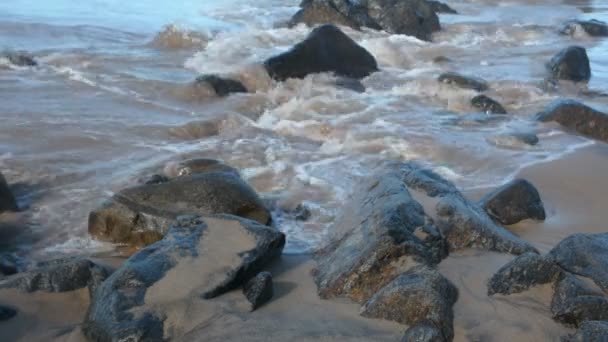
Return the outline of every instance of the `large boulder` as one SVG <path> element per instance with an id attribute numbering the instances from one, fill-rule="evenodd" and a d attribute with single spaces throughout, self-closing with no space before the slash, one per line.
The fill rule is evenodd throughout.
<path id="1" fill-rule="evenodd" d="M 508 225 L 514 224 L 526 219 L 544 220 L 546 217 L 544 206 L 537 190 L 531 183 L 523 179 L 516 179 L 504 185 L 487 195 L 481 200 L 480 204 L 488 214 L 488 215 L 501 224 Z"/>
<path id="2" fill-rule="evenodd" d="M 11 211 L 17 211 L 18 207 L 15 199 L 12 193 L 4 176 L 0 172 L 0 212 Z"/>
<path id="3" fill-rule="evenodd" d="M 428 4 L 430 5 L 434 12 L 438 13 L 453 14 L 458 14 L 458 12 L 445 3 L 439 1 L 433 0 L 427 0 Z"/>
<path id="4" fill-rule="evenodd" d="M 280 255 L 285 243 L 285 236 L 281 232 L 253 221 L 229 215 L 203 217 L 181 216 L 175 225 L 162 240 L 141 250 L 130 258 L 103 283 L 95 294 L 83 325 L 83 332 L 91 341 L 160 341 L 171 337 L 164 336 L 164 322 L 168 315 L 186 315 L 189 306 L 204 299 L 209 299 L 241 286 L 260 271 L 267 263 Z"/>
<path id="5" fill-rule="evenodd" d="M 435 326 L 430 322 L 424 322 L 411 326 L 406 332 L 400 342 L 448 342 L 449 340 L 445 339 L 441 330 Z"/>
<path id="6" fill-rule="evenodd" d="M 591 72 L 590 63 L 585 48 L 578 46 L 572 46 L 562 50 L 553 57 L 546 65 L 552 79 L 559 80 L 566 80 L 576 82 L 587 82 L 591 77 Z"/>
<path id="7" fill-rule="evenodd" d="M 325 72 L 332 72 L 339 76 L 344 76 L 358 79 L 365 77 L 378 70 L 377 63 L 374 57 L 366 50 L 355 42 L 334 25 L 324 25 L 313 29 L 305 40 L 297 44 L 288 51 L 265 61 L 264 66 L 271 77 L 280 81 L 290 78 L 303 78 L 309 74 Z"/>
<path id="8" fill-rule="evenodd" d="M 430 323 L 440 331 L 444 340 L 449 341 L 453 340 L 453 314 L 452 307 L 458 298 L 458 292 L 455 286 L 446 279 L 435 269 L 425 266 L 419 266 L 397 277 L 372 297 L 362 308 L 362 315 L 371 318 L 380 318 L 393 321 L 412 326 L 422 323 Z"/>
<path id="9" fill-rule="evenodd" d="M 556 280 L 561 275 L 561 269 L 555 264 L 551 258 L 546 257 L 533 253 L 526 253 L 519 256 L 499 269 L 488 282 L 488 295 L 492 295 L 497 293 L 505 295 L 522 292 L 533 286 L 550 283 Z"/>
<path id="10" fill-rule="evenodd" d="M 579 328 L 576 333 L 563 338 L 563 342 L 608 342 L 608 321 L 585 321 L 580 324 Z"/>
<path id="11" fill-rule="evenodd" d="M 575 276 L 566 274 L 556 283 L 554 295 L 551 304 L 551 311 L 554 319 L 557 321 L 567 325 L 578 326 L 584 321 L 591 320 L 608 320 L 608 297 L 603 293 L 592 288 Z"/>
<path id="12" fill-rule="evenodd" d="M 323 24 L 329 23 L 348 26 L 357 29 L 361 27 L 366 27 L 378 30 L 384 30 L 390 33 L 414 36 L 423 40 L 430 40 L 433 33 L 441 29 L 436 11 L 446 11 L 450 8 L 444 4 L 422 0 L 374 0 L 360 1 L 338 0 L 309 0 L 302 2 L 300 11 L 291 19 L 290 24 L 304 23 L 308 25 Z"/>
<path id="13" fill-rule="evenodd" d="M 90 213 L 89 220 L 89 232 L 98 239 L 118 243 L 124 243 L 136 246 L 148 245 L 161 239 L 167 232 L 176 217 L 186 214 L 205 215 L 212 214 L 230 214 L 254 220 L 262 224 L 268 224 L 271 219 L 270 213 L 266 208 L 254 190 L 238 176 L 231 172 L 214 171 L 179 177 L 171 181 L 158 184 L 150 184 L 138 186 L 120 191 L 98 209 Z"/>
<path id="14" fill-rule="evenodd" d="M 608 24 L 605 22 L 593 19 L 591 20 L 575 20 L 567 22 L 563 28 L 561 29 L 560 33 L 567 35 L 574 35 L 580 28 L 589 35 L 595 37 L 608 37 Z"/>
<path id="15" fill-rule="evenodd" d="M 439 82 L 449 84 L 460 88 L 467 89 L 471 89 L 480 92 L 485 91 L 489 88 L 488 84 L 485 80 L 471 76 L 464 75 L 454 72 L 447 72 L 439 75 L 437 79 Z"/>
<path id="16" fill-rule="evenodd" d="M 549 105 L 545 110 L 537 114 L 536 119 L 542 122 L 554 121 L 565 127 L 566 127 L 586 136 L 606 142 L 608 142 L 608 115 L 574 100 L 557 100 Z"/>

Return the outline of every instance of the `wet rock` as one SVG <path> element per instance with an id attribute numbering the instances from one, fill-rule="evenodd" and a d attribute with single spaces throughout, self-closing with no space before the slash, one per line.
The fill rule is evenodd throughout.
<path id="1" fill-rule="evenodd" d="M 169 181 L 169 178 L 163 175 L 155 174 L 144 180 L 144 182 L 143 183 L 148 185 L 153 184 L 158 184 L 165 183 Z"/>
<path id="2" fill-rule="evenodd" d="M 543 122 L 554 121 L 565 127 L 573 130 L 583 135 L 606 142 L 608 142 L 608 115 L 598 111 L 579 102 L 574 100 L 557 100 L 551 104 L 542 112 L 537 115 L 537 120 Z"/>
<path id="3" fill-rule="evenodd" d="M 608 321 L 585 321 L 580 324 L 579 328 L 576 333 L 568 336 L 562 339 L 563 342 L 608 342 Z"/>
<path id="4" fill-rule="evenodd" d="M 503 121 L 507 118 L 503 115 L 485 114 L 481 114 L 473 113 L 475 114 L 462 115 L 458 115 L 454 118 L 450 118 L 447 122 L 451 125 L 464 126 L 476 126 L 493 124 L 499 122 Z"/>
<path id="5" fill-rule="evenodd" d="M 336 86 L 354 91 L 354 92 L 363 93 L 366 91 L 365 86 L 359 80 L 346 77 L 339 77 L 336 81 Z"/>
<path id="6" fill-rule="evenodd" d="M 199 86 L 204 85 L 210 86 L 215 92 L 218 96 L 223 97 L 227 96 L 234 93 L 247 93 L 247 88 L 239 81 L 234 80 L 220 77 L 216 75 L 203 75 L 196 78 L 195 82 L 195 86 Z"/>
<path id="7" fill-rule="evenodd" d="M 450 57 L 442 56 L 438 56 L 434 58 L 433 59 L 433 63 L 438 64 L 442 64 L 452 62 L 452 59 L 448 58 Z"/>
<path id="8" fill-rule="evenodd" d="M 205 158 L 196 158 L 192 159 L 189 159 L 178 162 L 172 162 L 167 164 L 164 169 L 165 175 L 170 178 L 176 178 L 196 174 L 200 174 L 210 172 L 226 172 L 234 175 L 240 177 L 238 170 L 218 160 Z"/>
<path id="9" fill-rule="evenodd" d="M 442 332 L 430 322 L 422 322 L 424 323 L 419 323 L 409 328 L 405 333 L 401 341 L 402 342 L 448 342 L 443 336 Z"/>
<path id="10" fill-rule="evenodd" d="M 6 254 L 0 254 L 0 278 L 3 276 L 9 276 L 18 273 L 18 269 L 16 260 L 13 256 Z"/>
<path id="11" fill-rule="evenodd" d="M 491 217 L 496 221 L 504 225 L 509 225 L 514 224 L 526 219 L 543 220 L 546 218 L 544 206 L 539 193 L 535 187 L 529 182 L 523 179 L 515 179 L 486 195 L 480 202 L 480 204 L 488 214 Z"/>
<path id="12" fill-rule="evenodd" d="M 549 61 L 547 65 L 551 77 L 556 80 L 566 80 L 576 82 L 585 82 L 589 80 L 591 76 L 591 72 L 589 60 L 585 48 L 577 46 L 572 46 L 562 50 Z"/>
<path id="13" fill-rule="evenodd" d="M 564 324 L 578 326 L 584 321 L 589 320 L 608 320 L 608 298 L 602 293 L 593 289 L 575 276 L 571 275 L 564 275 L 556 284 L 553 298 L 551 304 L 551 311 L 555 320 Z"/>
<path id="14" fill-rule="evenodd" d="M 17 315 L 17 311 L 11 308 L 3 306 L 0 305 L 0 322 L 8 320 L 16 316 Z"/>
<path id="15" fill-rule="evenodd" d="M 560 33 L 567 35 L 574 35 L 577 31 L 580 26 L 588 35 L 596 37 L 608 37 L 608 24 L 602 21 L 593 19 L 591 20 L 574 20 L 566 23 L 565 27 L 561 29 Z"/>
<path id="16" fill-rule="evenodd" d="M 499 134 L 487 138 L 487 141 L 492 144 L 499 147 L 512 148 L 519 148 L 529 146 L 533 146 L 538 144 L 539 140 L 538 136 L 534 133 L 522 132 L 507 132 L 509 133 Z"/>
<path id="17" fill-rule="evenodd" d="M 414 36 L 423 40 L 430 40 L 433 33 L 441 29 L 436 10 L 440 9 L 444 10 L 448 9 L 439 3 L 429 2 L 425 0 L 373 0 L 355 2 L 346 0 L 312 0 L 303 1 L 301 5 L 302 9 L 291 18 L 290 25 L 304 23 L 310 26 L 317 24 L 325 24 L 329 23 L 347 26 L 356 29 L 366 27 L 378 30 L 384 30 L 390 33 Z"/>
<path id="18" fill-rule="evenodd" d="M 0 281 L 0 288 L 15 288 L 25 292 L 33 292 L 37 291 L 52 292 L 62 292 L 71 291 L 82 288 L 88 287 L 92 295 L 101 282 L 102 282 L 108 277 L 110 272 L 105 268 L 87 259 L 81 258 L 67 258 L 54 260 L 38 264 L 35 268 L 6 278 Z"/>
<path id="19" fill-rule="evenodd" d="M 253 221 L 227 215 L 204 217 L 180 217 L 174 226 L 162 240 L 141 250 L 130 258 L 101 285 L 95 295 L 83 324 L 83 332 L 88 339 L 94 341 L 160 341 L 168 338 L 164 333 L 164 321 L 168 314 L 186 315 L 189 307 L 198 301 L 215 297 L 243 285 L 245 281 L 256 275 L 266 264 L 280 255 L 285 243 L 285 236 L 281 232 Z"/>
<path id="20" fill-rule="evenodd" d="M 201 215 L 226 213 L 254 220 L 267 225 L 272 217 L 254 190 L 244 181 L 240 177 L 228 172 L 214 171 L 212 172 L 200 173 L 179 177 L 169 182 L 158 184 L 137 186 L 120 191 L 98 209 L 89 214 L 89 233 L 101 240 L 117 243 L 124 243 L 135 246 L 145 246 L 160 240 L 166 233 L 176 217 L 186 214 L 194 214 Z"/>
<path id="21" fill-rule="evenodd" d="M 37 66 L 38 64 L 33 57 L 23 52 L 18 52 L 6 51 L 1 53 L 0 52 L 0 57 L 6 58 L 12 64 L 16 66 L 26 67 L 29 66 Z"/>
<path id="22" fill-rule="evenodd" d="M 549 283 L 554 281 L 561 275 L 561 269 L 555 264 L 551 258 L 544 257 L 534 253 L 526 253 L 519 256 L 499 269 L 488 282 L 488 295 L 492 295 L 497 293 L 505 295 L 522 292 L 534 286 Z"/>
<path id="23" fill-rule="evenodd" d="M 471 105 L 475 108 L 479 109 L 485 113 L 492 114 L 507 114 L 507 112 L 501 104 L 489 97 L 485 95 L 478 95 L 471 100 Z"/>
<path id="24" fill-rule="evenodd" d="M 339 76 L 343 76 L 358 79 L 365 77 L 378 70 L 375 58 L 366 50 L 351 39 L 335 26 L 331 25 L 323 25 L 312 30 L 306 39 L 294 46 L 291 50 L 269 59 L 264 62 L 264 66 L 271 77 L 280 81 L 290 78 L 303 78 L 309 74 L 325 72 L 332 72 Z"/>
<path id="25" fill-rule="evenodd" d="M 274 294 L 273 285 L 273 280 L 272 275 L 268 272 L 261 272 L 256 276 L 248 281 L 245 285 L 243 291 L 247 299 L 252 305 L 252 311 L 256 310 L 259 307 L 271 300 Z"/>
<path id="26" fill-rule="evenodd" d="M 453 340 L 453 316 L 452 307 L 458 298 L 458 292 L 456 287 L 436 270 L 426 266 L 419 266 L 397 277 L 372 297 L 362 308 L 361 314 L 366 317 L 375 318 L 380 318 L 393 321 L 412 326 L 421 323 L 428 323 L 440 330 L 444 340 L 449 341 Z"/>
<path id="27" fill-rule="evenodd" d="M 486 81 L 481 79 L 452 72 L 442 73 L 438 78 L 438 81 L 444 83 L 456 86 L 460 88 L 471 89 L 479 92 L 486 91 L 489 87 Z"/>
<path id="28" fill-rule="evenodd" d="M 433 11 L 437 13 L 454 14 L 458 14 L 458 12 L 445 3 L 439 1 L 431 0 L 427 0 Z"/>
<path id="29" fill-rule="evenodd" d="M 605 291 L 608 291 L 608 233 L 602 233 L 600 234 L 575 234 L 568 237 L 563 240 L 555 247 L 551 250 L 549 254 L 557 264 L 565 270 L 578 275 L 592 279 L 595 283 Z"/>
<path id="30" fill-rule="evenodd" d="M 18 207 L 15 199 L 12 193 L 4 176 L 0 172 L 0 212 L 11 211 L 17 211 Z"/>

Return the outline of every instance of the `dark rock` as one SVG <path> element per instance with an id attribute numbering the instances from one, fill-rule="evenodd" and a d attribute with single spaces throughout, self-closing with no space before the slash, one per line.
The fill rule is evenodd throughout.
<path id="1" fill-rule="evenodd" d="M 0 172 L 0 212 L 11 211 L 17 211 L 18 207 L 15 199 L 12 193 L 4 176 Z"/>
<path id="2" fill-rule="evenodd" d="M 215 92 L 218 96 L 223 97 L 227 96 L 233 93 L 247 93 L 247 88 L 239 81 L 223 78 L 216 75 L 203 75 L 196 78 L 195 85 L 199 86 L 205 84 L 211 87 Z"/>
<path id="3" fill-rule="evenodd" d="M 164 170 L 165 175 L 171 178 L 186 176 L 194 174 L 198 174 L 218 171 L 231 173 L 236 176 L 240 177 L 238 170 L 218 160 L 205 158 L 195 158 L 173 163 L 168 163 Z"/>
<path id="4" fill-rule="evenodd" d="M 577 46 L 572 46 L 562 50 L 557 54 L 548 62 L 547 67 L 552 78 L 558 80 L 566 80 L 576 82 L 588 81 L 591 76 L 591 72 L 589 60 L 585 48 Z"/>
<path id="5" fill-rule="evenodd" d="M 574 100 L 557 100 L 551 104 L 542 112 L 537 115 L 537 120 L 544 122 L 554 121 L 565 127 L 573 130 L 583 135 L 606 142 L 608 142 L 608 115 L 598 111 L 579 102 Z"/>
<path id="6" fill-rule="evenodd" d="M 169 178 L 163 175 L 155 174 L 144 181 L 144 184 L 150 185 L 151 184 L 158 184 L 165 183 L 169 181 Z"/>
<path id="7" fill-rule="evenodd" d="M 513 148 L 521 147 L 523 145 L 528 145 L 533 146 L 538 144 L 539 140 L 538 136 L 531 132 L 506 132 L 508 133 L 499 134 L 492 136 L 487 139 L 489 143 L 493 144 L 500 147 Z"/>
<path id="8" fill-rule="evenodd" d="M 575 234 L 568 237 L 563 240 L 555 247 L 551 250 L 549 254 L 557 264 L 567 271 L 576 274 L 592 279 L 595 283 L 605 291 L 608 291 L 608 233 L 602 233 L 600 234 Z"/>
<path id="9" fill-rule="evenodd" d="M 375 318 L 380 318 L 393 321 L 412 326 L 421 323 L 428 323 L 440 330 L 444 340 L 451 341 L 453 337 L 453 315 L 452 308 L 458 297 L 458 291 L 456 287 L 436 270 L 425 266 L 419 266 L 397 277 L 372 297 L 362 308 L 361 314 L 366 317 Z"/>
<path id="10" fill-rule="evenodd" d="M 515 179 L 486 195 L 480 202 L 480 204 L 488 214 L 488 215 L 501 224 L 508 225 L 514 224 L 526 219 L 544 220 L 546 216 L 543 203 L 537 190 L 529 181 L 522 179 Z"/>
<path id="11" fill-rule="evenodd" d="M 438 78 L 438 81 L 444 83 L 457 86 L 458 87 L 466 89 L 471 89 L 479 92 L 486 91 L 489 87 L 486 81 L 481 79 L 463 75 L 453 72 L 442 73 Z"/>
<path id="12" fill-rule="evenodd" d="M 38 64 L 33 57 L 25 53 L 20 52 L 4 51 L 6 52 L 0 53 L 0 57 L 3 57 L 9 60 L 10 63 L 16 66 L 26 67 L 29 66 L 37 66 Z"/>
<path id="13" fill-rule="evenodd" d="M 534 253 L 526 253 L 519 256 L 499 269 L 488 282 L 488 295 L 492 295 L 497 293 L 505 295 L 522 292 L 536 285 L 546 284 L 555 281 L 561 273 L 561 269 L 550 258 L 544 257 Z"/>
<path id="14" fill-rule="evenodd" d="M 256 310 L 259 307 L 271 300 L 274 294 L 273 284 L 273 280 L 272 275 L 268 272 L 261 272 L 256 276 L 248 281 L 244 286 L 243 291 L 247 299 L 252 305 L 252 311 Z"/>
<path id="15" fill-rule="evenodd" d="M 452 61 L 449 57 L 443 56 L 438 56 L 434 58 L 433 57 L 433 62 L 437 64 L 439 64 L 448 63 Z"/>
<path id="16" fill-rule="evenodd" d="M 151 185 L 143 185 L 123 190 L 114 196 L 98 209 L 92 212 L 89 217 L 89 232 L 99 239 L 116 243 L 125 243 L 136 246 L 143 246 L 156 242 L 164 236 L 176 217 L 186 214 L 194 214 L 201 215 L 226 213 L 254 220 L 267 225 L 272 217 L 254 190 L 239 177 L 227 172 L 215 171 L 179 177 L 169 182 Z"/>
<path id="17" fill-rule="evenodd" d="M 409 328 L 405 333 L 401 341 L 402 342 L 448 342 L 448 340 L 444 338 L 442 332 L 430 322 L 422 322 L 424 323 L 419 323 Z"/>
<path id="18" fill-rule="evenodd" d="M 433 11 L 437 13 L 455 14 L 459 13 L 448 5 L 442 2 L 433 0 L 427 0 Z"/>
<path id="19" fill-rule="evenodd" d="M 575 326 L 579 326 L 583 321 L 590 320 L 608 320 L 608 298 L 602 293 L 593 289 L 575 276 L 571 275 L 564 275 L 556 284 L 553 298 L 551 304 L 551 311 L 555 320 L 564 324 Z"/>
<path id="20" fill-rule="evenodd" d="M 390 33 L 414 36 L 423 40 L 430 40 L 432 33 L 441 29 L 436 10 L 441 9 L 446 11 L 448 7 L 443 4 L 421 0 L 369 0 L 364 2 L 360 1 L 338 0 L 312 0 L 303 1 L 301 5 L 302 9 L 291 18 L 290 25 L 304 23 L 310 26 L 317 24 L 325 24 L 329 23 L 347 26 L 356 29 L 366 27 L 378 30 L 384 30 Z"/>
<path id="21" fill-rule="evenodd" d="M 561 341 L 566 342 L 608 342 L 608 321 L 585 321 L 580 324 L 579 328 L 575 334 L 568 336 Z"/>
<path id="22" fill-rule="evenodd" d="M 307 74 L 326 72 L 332 72 L 339 76 L 344 76 L 358 79 L 365 77 L 378 70 L 376 60 L 370 53 L 360 46 L 334 25 L 323 25 L 312 30 L 306 39 L 296 45 L 290 50 L 284 53 L 266 60 L 264 66 L 271 77 L 280 81 L 290 78 L 304 78 Z"/>
<path id="23" fill-rule="evenodd" d="M 297 221 L 307 221 L 311 216 L 312 215 L 310 209 L 305 206 L 301 204 L 298 204 L 294 210 L 292 212 L 294 216 Z"/>
<path id="24" fill-rule="evenodd" d="M 485 95 L 478 95 L 471 100 L 471 105 L 475 108 L 479 109 L 485 113 L 492 114 L 507 114 L 507 112 L 501 104 L 489 97 Z"/>
<path id="25" fill-rule="evenodd" d="M 83 325 L 83 332 L 88 339 L 94 341 L 160 341 L 171 337 L 164 336 L 164 320 L 168 312 L 186 313 L 189 306 L 203 299 L 212 298 L 239 287 L 256 274 L 270 261 L 280 256 L 285 243 L 285 236 L 281 232 L 253 221 L 229 215 L 220 215 L 205 217 L 180 217 L 175 225 L 162 240 L 141 250 L 130 258 L 100 286 L 93 299 Z"/>
<path id="26" fill-rule="evenodd" d="M 0 254 L 0 277 L 5 276 L 9 276 L 18 273 L 18 269 L 16 261 L 12 256 L 3 254 Z"/>
<path id="27" fill-rule="evenodd" d="M 2 306 L 0 304 L 0 322 L 8 320 L 16 316 L 17 315 L 17 311 L 11 308 Z"/>
<path id="28" fill-rule="evenodd" d="M 67 258 L 54 260 L 38 264 L 34 269 L 8 277 L 0 281 L 0 288 L 15 288 L 25 292 L 33 292 L 37 291 L 52 292 L 62 292 L 71 291 L 82 288 L 88 287 L 92 296 L 99 284 L 107 278 L 110 272 L 105 268 L 87 259 L 81 258 Z"/>
<path id="29" fill-rule="evenodd" d="M 562 34 L 569 35 L 573 35 L 577 31 L 579 27 L 583 29 L 588 35 L 596 37 L 608 37 L 608 24 L 602 21 L 593 19 L 591 20 L 575 20 L 568 22 L 565 26 L 560 32 Z"/>
<path id="30" fill-rule="evenodd" d="M 366 91 L 365 86 L 359 80 L 346 77 L 339 77 L 336 81 L 336 86 L 354 91 L 354 92 L 363 93 Z"/>

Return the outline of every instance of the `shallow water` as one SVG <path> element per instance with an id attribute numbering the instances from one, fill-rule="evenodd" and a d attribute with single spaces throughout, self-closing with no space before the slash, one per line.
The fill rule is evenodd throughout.
<path id="1" fill-rule="evenodd" d="M 0 38 L 5 49 L 31 51 L 41 63 L 38 67 L 17 69 L 0 60 L 0 119 L 0 168 L 15 187 L 21 207 L 28 208 L 14 219 L 28 232 L 18 239 L 18 254 L 29 259 L 47 258 L 55 254 L 108 251 L 114 247 L 91 240 L 86 231 L 88 212 L 116 191 L 133 184 L 149 170 L 170 161 L 195 156 L 217 158 L 237 167 L 263 196 L 278 198 L 282 206 L 294 207 L 302 202 L 312 210 L 311 220 L 302 223 L 283 216 L 276 217 L 280 228 L 288 233 L 287 253 L 305 252 L 315 246 L 359 178 L 368 176 L 383 159 L 419 160 L 467 190 L 503 183 L 525 166 L 556 158 L 593 142 L 564 133 L 554 126 L 536 124 L 531 117 L 548 103 L 559 97 L 575 97 L 608 112 L 608 69 L 608 42 L 578 34 L 573 38 L 556 34 L 565 21 L 576 18 L 608 19 L 608 4 L 604 1 L 497 1 L 462 0 L 448 1 L 461 15 L 441 15 L 443 29 L 430 44 L 411 37 L 368 31 L 345 31 L 376 57 L 382 70 L 362 81 L 367 89 L 363 94 L 336 87 L 332 75 L 316 75 L 279 84 L 271 82 L 260 71 L 260 62 L 302 40 L 310 30 L 302 26 L 287 30 L 282 24 L 297 10 L 298 0 L 224 1 L 181 1 L 51 0 L 40 3 L 20 0 L 0 3 Z M 575 44 L 587 47 L 594 75 L 588 87 L 600 95 L 581 95 L 581 89 L 566 86 L 550 92 L 543 88 L 544 63 L 562 47 Z M 482 123 L 468 101 L 476 94 L 437 83 L 435 79 L 442 71 L 456 71 L 483 77 L 492 85 L 488 94 L 501 102 L 511 115 Z M 188 83 L 201 73 L 233 74 L 241 79 L 255 93 L 235 95 L 225 99 L 193 98 Z M 537 132 L 541 142 L 532 148 L 504 137 L 505 132 Z M 182 125 L 205 119 L 219 120 L 217 135 L 209 136 Z M 446 56 L 452 61 L 441 65 L 432 63 L 436 56 Z"/>

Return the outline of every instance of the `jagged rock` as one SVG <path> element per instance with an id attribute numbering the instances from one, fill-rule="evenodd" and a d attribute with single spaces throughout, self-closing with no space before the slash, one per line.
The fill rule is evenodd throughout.
<path id="1" fill-rule="evenodd" d="M 580 324 L 579 328 L 576 333 L 568 336 L 561 341 L 566 342 L 608 342 L 608 321 L 585 321 Z"/>
<path id="2" fill-rule="evenodd" d="M 489 97 L 485 95 L 478 95 L 471 100 L 471 105 L 475 108 L 479 109 L 485 113 L 492 114 L 507 114 L 507 112 L 501 104 Z"/>
<path id="3" fill-rule="evenodd" d="M 434 12 L 439 13 L 454 14 L 458 14 L 458 12 L 445 3 L 439 1 L 431 0 L 427 0 L 427 1 L 433 10 Z"/>
<path id="4" fill-rule="evenodd" d="M 305 40 L 297 44 L 288 51 L 265 61 L 264 66 L 271 77 L 280 81 L 290 78 L 303 78 L 309 74 L 325 72 L 332 72 L 336 75 L 359 79 L 365 77 L 378 70 L 375 58 L 366 50 L 360 46 L 334 25 L 324 25 L 313 29 Z"/>
<path id="5" fill-rule="evenodd" d="M 552 78 L 558 80 L 566 80 L 576 82 L 588 81 L 591 76 L 591 72 L 589 60 L 585 48 L 578 46 L 572 46 L 562 50 L 557 54 L 548 62 L 547 67 Z"/>
<path id="6" fill-rule="evenodd" d="M 526 219 L 544 220 L 546 217 L 544 206 L 537 189 L 529 182 L 523 179 L 515 179 L 486 195 L 480 202 L 480 204 L 488 214 L 491 217 L 496 221 L 505 225 L 511 225 Z"/>
<path id="7" fill-rule="evenodd" d="M 256 276 L 248 281 L 245 285 L 243 291 L 248 301 L 251 303 L 252 307 L 251 306 L 252 311 L 256 310 L 259 307 L 271 300 L 274 294 L 273 285 L 273 280 L 272 275 L 268 272 L 261 272 Z"/>
<path id="8" fill-rule="evenodd" d="M 15 199 L 12 193 L 4 176 L 0 172 L 0 212 L 11 211 L 17 211 L 18 207 Z"/>
<path id="9" fill-rule="evenodd" d="M 419 266 L 397 277 L 378 292 L 362 307 L 362 315 L 371 318 L 380 318 L 393 321 L 412 326 L 421 323 L 428 323 L 440 330 L 444 340 L 451 341 L 453 337 L 453 315 L 452 308 L 458 297 L 458 292 L 456 287 L 436 270 L 426 266 Z"/>
<path id="10" fill-rule="evenodd" d="M 492 295 L 497 293 L 505 295 L 522 292 L 536 285 L 546 284 L 555 281 L 561 273 L 561 269 L 555 264 L 551 258 L 541 256 L 534 253 L 526 253 L 519 256 L 499 269 L 488 282 L 488 295 Z"/>
<path id="11" fill-rule="evenodd" d="M 489 87 L 486 81 L 475 77 L 467 76 L 453 72 L 447 72 L 442 74 L 438 77 L 438 81 L 444 83 L 456 86 L 462 88 L 467 89 L 471 89 L 479 92 L 486 91 Z"/>
<path id="12" fill-rule="evenodd" d="M 254 190 L 244 181 L 240 177 L 228 172 L 214 171 L 179 177 L 169 182 L 158 184 L 137 186 L 120 191 L 98 209 L 90 213 L 89 220 L 89 232 L 98 239 L 118 243 L 124 243 L 136 246 L 148 245 L 159 240 L 164 236 L 176 217 L 186 214 L 206 215 L 211 214 L 230 214 L 254 220 L 267 225 L 272 217 Z"/>
<path id="13" fill-rule="evenodd" d="M 26 67 L 27 66 L 37 66 L 38 64 L 32 56 L 22 52 L 7 51 L 0 53 L 0 57 L 6 58 L 12 64 L 16 66 Z"/>
<path id="14" fill-rule="evenodd" d="M 253 221 L 229 215 L 220 215 L 205 217 L 180 217 L 175 225 L 162 240 L 141 250 L 130 258 L 98 288 L 83 324 L 83 332 L 88 339 L 94 341 L 158 341 L 170 338 L 164 335 L 164 322 L 167 312 L 175 314 L 186 314 L 188 307 L 197 301 L 212 298 L 239 287 L 258 272 L 269 262 L 280 255 L 285 243 L 285 236 L 281 232 Z"/>
<path id="15" fill-rule="evenodd" d="M 564 28 L 561 29 L 560 33 L 567 35 L 573 35 L 577 31 L 579 27 L 583 29 L 588 35 L 596 37 L 608 37 L 608 24 L 602 21 L 593 19 L 591 20 L 575 20 L 567 22 Z"/>
<path id="16" fill-rule="evenodd" d="M 17 315 L 17 311 L 11 308 L 3 306 L 0 305 L 0 322 L 8 320 L 16 316 Z"/>
<path id="17" fill-rule="evenodd" d="M 555 247 L 551 250 L 549 254 L 557 264 L 565 270 L 572 273 L 592 279 L 595 283 L 605 291 L 608 291 L 608 233 L 602 233 L 600 234 L 575 234 L 568 237 L 563 240 Z"/>
<path id="18" fill-rule="evenodd" d="M 575 276 L 571 275 L 565 275 L 556 283 L 554 295 L 551 304 L 551 311 L 555 320 L 568 325 L 579 326 L 583 321 L 590 320 L 608 320 L 608 298 L 602 293 L 593 289 Z"/>
<path id="19" fill-rule="evenodd" d="M 195 86 L 199 86 L 204 85 L 210 86 L 215 92 L 218 96 L 223 97 L 227 96 L 233 93 L 247 93 L 247 88 L 239 81 L 234 80 L 220 77 L 216 75 L 203 75 L 196 78 L 195 82 Z"/>
<path id="20" fill-rule="evenodd" d="M 557 100 L 551 104 L 543 111 L 536 116 L 537 120 L 543 122 L 554 121 L 565 127 L 566 127 L 586 136 L 606 142 L 608 142 L 608 115 L 574 100 Z"/>
<path id="21" fill-rule="evenodd" d="M 105 268 L 87 259 L 78 258 L 72 258 L 52 260 L 47 262 L 39 263 L 34 269 L 11 276 L 0 280 L 0 288 L 15 288 L 25 292 L 45 291 L 46 292 L 65 292 L 87 287 L 92 295 L 100 284 L 108 277 L 110 272 Z"/>
<path id="22" fill-rule="evenodd" d="M 405 333 L 401 341 L 402 342 L 449 342 L 443 336 L 441 331 L 430 322 L 423 322 L 415 325 L 409 328 Z"/>
<path id="23" fill-rule="evenodd" d="M 173 178 L 209 172 L 219 171 L 231 173 L 240 177 L 238 170 L 218 160 L 205 158 L 195 158 L 176 162 L 172 162 L 167 164 L 164 169 L 165 175 L 170 178 Z"/>

